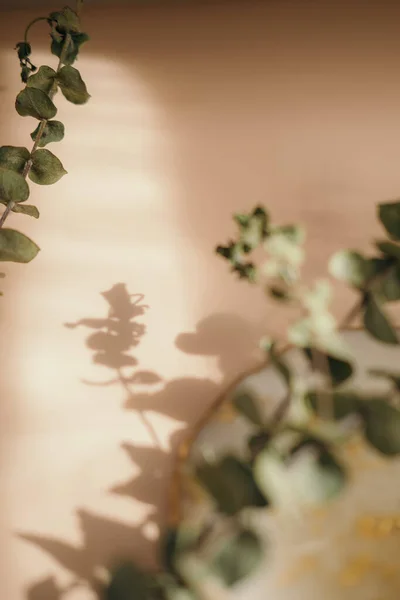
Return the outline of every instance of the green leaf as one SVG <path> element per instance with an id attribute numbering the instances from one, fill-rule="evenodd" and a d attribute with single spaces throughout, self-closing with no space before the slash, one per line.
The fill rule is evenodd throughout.
<path id="1" fill-rule="evenodd" d="M 46 119 L 53 119 L 57 112 L 57 109 L 47 94 L 41 90 L 31 87 L 27 87 L 19 93 L 16 99 L 16 110 L 20 116 L 31 116 L 39 120 Z"/>
<path id="2" fill-rule="evenodd" d="M 149 600 L 196 600 L 194 593 L 188 589 L 172 581 L 168 581 L 167 583 L 162 584 L 162 595 L 156 595 L 150 597 Z"/>
<path id="3" fill-rule="evenodd" d="M 47 121 L 40 139 L 38 146 L 43 147 L 50 143 L 60 141 L 64 138 L 65 130 L 64 124 L 59 121 L 53 120 L 51 121 Z M 39 124 L 35 130 L 31 135 L 32 140 L 35 141 L 41 125 Z"/>
<path id="4" fill-rule="evenodd" d="M 80 50 L 81 45 L 89 40 L 89 36 L 85 33 L 71 33 L 70 38 L 63 62 L 66 65 L 72 65 L 77 58 Z M 51 35 L 52 39 L 51 48 L 52 55 L 53 54 L 59 58 L 61 58 L 62 53 L 65 39 L 65 35 L 57 35 L 53 32 Z"/>
<path id="5" fill-rule="evenodd" d="M 277 455 L 268 450 L 261 452 L 255 461 L 254 470 L 256 480 L 262 491 L 273 499 L 274 503 L 278 505 L 289 505 L 295 502 L 307 505 L 317 505 L 333 498 L 341 491 L 345 483 L 346 475 L 343 469 L 334 458 L 322 445 L 315 442 L 309 442 L 300 447 L 291 457 L 289 461 L 284 461 Z"/>
<path id="6" fill-rule="evenodd" d="M 32 217 L 38 219 L 40 215 L 39 211 L 36 206 L 24 204 L 17 204 L 12 208 L 12 212 L 24 214 Z"/>
<path id="7" fill-rule="evenodd" d="M 12 170 L 8 169 L 0 168 L 0 200 L 7 202 L 25 202 L 29 197 L 29 187 L 26 181 L 22 175 Z"/>
<path id="8" fill-rule="evenodd" d="M 57 30 L 62 33 L 71 32 L 80 32 L 80 22 L 79 17 L 75 11 L 68 7 L 65 7 L 63 10 L 50 13 L 49 18 L 51 21 L 55 22 Z"/>
<path id="9" fill-rule="evenodd" d="M 213 497 L 220 511 L 229 515 L 234 515 L 245 507 L 250 506 L 262 507 L 267 505 L 267 501 L 262 495 L 255 482 L 250 468 L 232 456 L 227 456 L 217 463 L 213 464 L 204 464 L 198 467 L 196 471 L 197 477 L 201 483 Z"/>
<path id="10" fill-rule="evenodd" d="M 75 104 L 83 104 L 87 102 L 90 97 L 87 91 L 86 85 L 82 79 L 78 70 L 71 66 L 64 66 L 57 75 L 59 86 L 63 94 L 67 100 Z"/>
<path id="11" fill-rule="evenodd" d="M 128 562 L 121 565 L 112 573 L 112 577 L 105 594 L 105 600 L 152 600 L 151 591 L 152 587 L 150 583 L 148 575 L 143 572 L 132 563 Z"/>
<path id="12" fill-rule="evenodd" d="M 366 298 L 366 308 L 364 314 L 364 324 L 369 333 L 376 339 L 388 344 L 398 344 L 398 340 L 396 332 L 375 297 L 370 293 Z"/>
<path id="13" fill-rule="evenodd" d="M 384 277 L 375 287 L 377 294 L 381 297 L 383 301 L 388 302 L 392 302 L 400 300 L 400 264 L 393 267 L 388 271 Z"/>
<path id="14" fill-rule="evenodd" d="M 30 76 L 27 82 L 27 86 L 32 88 L 39 89 L 48 94 L 52 88 L 56 77 L 56 73 L 51 67 L 47 66 L 41 66 L 38 71 L 38 72 Z"/>
<path id="15" fill-rule="evenodd" d="M 368 371 L 372 375 L 377 377 L 389 379 L 394 385 L 397 390 L 400 391 L 400 373 L 398 373 L 381 369 L 372 369 Z"/>
<path id="16" fill-rule="evenodd" d="M 361 405 L 362 405 L 363 399 L 356 394 L 349 392 L 336 392 L 332 393 L 323 393 L 327 403 L 329 402 L 332 409 L 332 415 L 335 420 L 341 420 L 352 414 L 357 414 Z M 318 414 L 319 405 L 316 392 L 309 392 L 306 397 L 306 398 L 314 412 Z"/>
<path id="17" fill-rule="evenodd" d="M 384 254 L 388 256 L 392 257 L 399 261 L 400 261 L 400 244 L 388 241 L 377 241 L 376 244 L 377 248 Z"/>
<path id="18" fill-rule="evenodd" d="M 329 265 L 330 273 L 337 279 L 346 282 L 347 284 L 357 288 L 361 288 L 364 286 L 370 275 L 370 271 L 368 261 L 361 255 L 358 252 L 350 250 L 344 250 L 335 254 L 331 259 Z"/>
<path id="19" fill-rule="evenodd" d="M 19 173 L 22 173 L 26 164 L 30 157 L 30 153 L 28 149 L 24 147 L 6 146 L 2 146 L 0 149 L 0 168 L 10 169 Z"/>
<path id="20" fill-rule="evenodd" d="M 29 43 L 25 42 L 20 42 L 16 44 L 16 48 L 18 55 L 19 60 L 22 61 L 29 57 L 32 53 L 31 46 Z"/>
<path id="21" fill-rule="evenodd" d="M 271 231 L 272 234 L 280 234 L 286 237 L 290 241 L 296 244 L 300 244 L 304 243 L 305 239 L 305 231 L 301 226 L 297 225 L 285 225 L 283 226 L 273 227 Z"/>
<path id="22" fill-rule="evenodd" d="M 252 532 L 248 530 L 242 530 L 233 536 L 224 539 L 223 546 L 213 559 L 211 566 L 215 574 L 223 581 L 226 586 L 231 586 L 250 575 L 260 564 L 263 556 L 263 549 L 259 538 Z"/>
<path id="23" fill-rule="evenodd" d="M 366 401 L 362 409 L 362 413 L 365 423 L 365 435 L 370 444 L 381 453 L 388 456 L 394 456 L 400 454 L 400 411 L 383 400 L 374 399 Z"/>
<path id="24" fill-rule="evenodd" d="M 329 373 L 333 386 L 339 385 L 351 377 L 353 373 L 353 367 L 348 361 L 322 352 L 315 348 L 304 348 L 304 351 L 307 357 L 313 365 L 313 368 L 318 368 L 320 365 L 327 364 Z M 315 354 L 326 357 L 322 360 L 315 360 Z"/>
<path id="25" fill-rule="evenodd" d="M 267 291 L 270 296 L 276 300 L 283 302 L 291 301 L 292 297 L 288 289 L 284 286 L 274 285 L 270 285 L 272 286 L 267 287 Z"/>
<path id="26" fill-rule="evenodd" d="M 160 549 L 160 557 L 161 563 L 166 570 L 171 573 L 177 574 L 175 562 L 178 555 L 192 548 L 199 536 L 199 532 L 196 528 L 187 526 L 183 524 L 175 528 L 168 528 L 161 538 Z"/>
<path id="27" fill-rule="evenodd" d="M 256 207 L 252 213 L 248 216 L 240 214 L 234 216 L 234 220 L 238 223 L 240 230 L 240 241 L 245 252 L 249 252 L 257 247 L 265 237 L 267 233 L 268 220 L 268 216 L 265 210 L 261 207 Z"/>
<path id="28" fill-rule="evenodd" d="M 397 240 L 400 240 L 400 201 L 394 201 L 396 202 L 385 203 L 378 205 L 378 214 L 379 218 L 386 230 L 390 237 Z"/>
<path id="29" fill-rule="evenodd" d="M 61 177 L 67 173 L 59 159 L 47 149 L 41 149 L 34 152 L 31 157 L 32 161 L 32 167 L 29 174 L 29 178 L 34 182 L 41 185 L 50 185 L 55 183 L 61 179 Z"/>
<path id="30" fill-rule="evenodd" d="M 248 393 L 244 392 L 240 392 L 235 394 L 232 401 L 233 405 L 237 411 L 254 424 L 261 427 L 263 426 L 263 421 L 256 399 Z"/>
<path id="31" fill-rule="evenodd" d="M 7 261 L 21 263 L 27 263 L 36 257 L 40 249 L 32 240 L 23 234 L 15 230 L 2 228 L 0 231 L 0 261 Z"/>

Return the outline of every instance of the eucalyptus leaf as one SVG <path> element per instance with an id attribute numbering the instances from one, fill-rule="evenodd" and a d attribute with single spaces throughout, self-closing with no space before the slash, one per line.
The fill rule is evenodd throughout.
<path id="1" fill-rule="evenodd" d="M 67 172 L 64 168 L 60 160 L 52 153 L 46 149 L 41 149 L 34 152 L 31 157 L 32 163 L 32 167 L 29 173 L 29 178 L 34 182 L 41 185 L 50 185 L 55 183 L 61 179 Z"/>
<path id="2" fill-rule="evenodd" d="M 29 197 L 29 187 L 24 177 L 20 174 L 10 169 L 0 168 L 0 200 L 7 202 L 5 203 L 13 202 L 17 203 L 26 201 Z"/>
<path id="3" fill-rule="evenodd" d="M 29 43 L 25 42 L 20 42 L 16 44 L 16 48 L 18 56 L 21 62 L 22 61 L 29 57 L 31 55 L 32 51 L 31 46 Z"/>
<path id="4" fill-rule="evenodd" d="M 32 88 L 39 89 L 48 94 L 52 88 L 56 77 L 56 72 L 51 67 L 47 66 L 41 66 L 38 71 L 38 72 L 30 76 L 27 82 L 27 86 Z"/>
<path id="5" fill-rule="evenodd" d="M 57 29 L 60 33 L 75 32 L 75 33 L 80 31 L 80 22 L 78 14 L 69 7 L 65 7 L 63 10 L 50 13 L 49 19 L 55 23 Z"/>
<path id="6" fill-rule="evenodd" d="M 24 147 L 6 146 L 2 146 L 0 149 L 0 168 L 9 169 L 21 174 L 23 171 L 26 164 L 30 157 L 30 153 L 28 149 Z"/>
<path id="7" fill-rule="evenodd" d="M 360 406 L 362 405 L 363 399 L 355 393 L 349 392 L 332 392 L 334 393 L 324 392 L 324 399 L 332 409 L 332 415 L 335 420 L 340 420 L 345 418 L 352 414 L 358 414 Z M 313 391 L 307 394 L 306 399 L 309 404 L 315 413 L 319 415 L 319 406 L 317 393 Z"/>
<path id="8" fill-rule="evenodd" d="M 0 261 L 6 261 L 20 263 L 27 263 L 34 259 L 40 250 L 38 246 L 29 238 L 20 232 L 10 229 L 1 228 L 0 231 Z"/>
<path id="9" fill-rule="evenodd" d="M 362 409 L 362 413 L 365 423 L 365 437 L 372 446 L 381 453 L 388 456 L 394 456 L 400 454 L 400 411 L 383 400 L 377 399 L 366 401 Z"/>
<path id="10" fill-rule="evenodd" d="M 248 576 L 260 565 L 263 555 L 263 550 L 262 545 L 259 539 L 252 531 L 243 529 L 233 536 L 226 537 L 220 550 L 213 559 L 211 565 L 212 569 L 217 576 L 229 587 L 237 583 Z"/>
<path id="11" fill-rule="evenodd" d="M 392 257 L 399 261 L 400 261 L 400 244 L 394 243 L 396 242 L 386 241 L 377 241 L 376 244 L 377 248 L 384 254 L 388 256 Z"/>
<path id="12" fill-rule="evenodd" d="M 378 296 L 385 302 L 392 302 L 400 300 L 400 264 L 391 267 L 384 276 L 374 287 Z"/>
<path id="13" fill-rule="evenodd" d="M 187 588 L 177 584 L 176 582 L 168 582 L 168 584 L 161 586 L 163 587 L 162 596 L 160 595 L 154 596 L 154 600 L 196 600 L 196 597 L 192 591 Z M 131 599 L 136 600 L 136 598 Z"/>
<path id="14" fill-rule="evenodd" d="M 53 119 L 58 111 L 52 101 L 46 93 L 39 89 L 31 87 L 27 87 L 19 93 L 16 99 L 16 110 L 20 116 L 30 116 L 39 120 L 46 119 Z"/>
<path id="15" fill-rule="evenodd" d="M 12 212 L 24 214 L 32 217 L 38 219 L 40 215 L 39 211 L 36 206 L 24 204 L 17 204 L 12 208 Z"/>
<path id="16" fill-rule="evenodd" d="M 57 75 L 59 86 L 65 98 L 69 101 L 75 104 L 83 104 L 87 102 L 90 97 L 87 91 L 86 85 L 82 79 L 78 70 L 71 66 L 64 66 Z"/>
<path id="17" fill-rule="evenodd" d="M 332 455 L 320 444 L 309 442 L 297 450 L 289 460 L 284 461 L 277 455 L 266 449 L 258 455 L 254 467 L 255 479 L 263 493 L 271 497 L 275 504 L 289 506 L 294 502 L 306 505 L 316 505 L 334 498 L 342 489 L 346 480 L 346 475 L 344 470 Z"/>
<path id="18" fill-rule="evenodd" d="M 56 142 L 60 141 L 64 138 L 65 130 L 64 124 L 61 121 L 51 120 L 47 121 L 42 133 L 38 146 L 41 148 L 52 142 Z M 31 135 L 32 140 L 35 141 L 41 126 L 40 123 L 35 130 Z"/>
<path id="19" fill-rule="evenodd" d="M 339 385 L 351 377 L 353 373 L 353 368 L 350 362 L 344 359 L 336 357 L 332 355 L 321 352 L 319 349 L 304 348 L 305 354 L 312 364 L 314 369 L 318 369 L 322 365 L 326 364 L 328 368 L 330 378 L 333 386 Z M 322 356 L 322 360 L 315 360 L 315 354 Z"/>
<path id="20" fill-rule="evenodd" d="M 72 65 L 78 57 L 81 45 L 89 40 L 89 36 L 85 33 L 71 33 L 68 39 L 68 43 L 63 62 L 66 65 Z M 63 53 L 63 48 L 66 41 L 66 35 L 57 35 L 52 31 L 51 38 L 52 36 L 51 52 L 60 59 Z"/>
<path id="21" fill-rule="evenodd" d="M 220 511 L 229 515 L 234 515 L 242 509 L 249 506 L 262 507 L 267 505 L 267 502 L 254 481 L 251 469 L 233 456 L 227 456 L 215 464 L 209 464 L 205 463 L 197 468 L 196 475 L 200 482 L 211 495 L 214 499 Z"/>
<path id="22" fill-rule="evenodd" d="M 168 528 L 162 535 L 160 547 L 160 557 L 161 563 L 166 570 L 171 573 L 177 574 L 176 567 L 176 560 L 177 556 L 192 548 L 199 536 L 199 531 L 195 527 L 182 524 L 174 528 Z"/>
<path id="23" fill-rule="evenodd" d="M 370 271 L 368 262 L 362 255 L 355 251 L 349 250 L 344 250 L 334 254 L 329 263 L 329 269 L 331 274 L 337 279 L 345 282 L 349 285 L 358 288 L 362 288 L 367 281 L 370 275 Z"/>
<path id="24" fill-rule="evenodd" d="M 387 203 L 383 203 L 378 205 L 378 214 L 379 218 L 386 230 L 390 237 L 396 240 L 400 240 L 400 202 L 398 201 Z"/>
<path id="25" fill-rule="evenodd" d="M 285 225 L 271 228 L 271 234 L 280 234 L 286 237 L 290 241 L 296 244 L 300 244 L 304 243 L 306 237 L 304 228 L 298 225 Z"/>
<path id="26" fill-rule="evenodd" d="M 149 576 L 129 561 L 128 562 L 121 565 L 113 571 L 111 580 L 105 592 L 105 600 L 152 600 L 151 591 L 152 587 L 149 581 Z"/>
<path id="27" fill-rule="evenodd" d="M 258 406 L 256 398 L 255 398 L 250 394 L 242 391 L 235 394 L 233 398 L 233 405 L 237 411 L 255 425 L 262 427 L 263 425 L 263 419 Z"/>
<path id="28" fill-rule="evenodd" d="M 398 344 L 397 334 L 376 298 L 372 294 L 368 294 L 366 298 L 366 306 L 364 314 L 364 323 L 365 327 L 374 338 L 387 344 L 391 344 L 393 345 Z"/>

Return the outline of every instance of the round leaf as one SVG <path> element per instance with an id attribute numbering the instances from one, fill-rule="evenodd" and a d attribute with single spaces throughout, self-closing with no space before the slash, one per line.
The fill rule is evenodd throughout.
<path id="1" fill-rule="evenodd" d="M 62 122 L 54 120 L 50 120 L 52 121 L 47 121 L 42 133 L 40 140 L 37 147 L 43 147 L 50 143 L 60 141 L 64 138 L 65 130 L 64 124 Z M 40 123 L 35 130 L 31 135 L 32 140 L 35 141 L 40 127 Z"/>
<path id="2" fill-rule="evenodd" d="M 328 368 L 333 387 L 339 385 L 352 376 L 353 372 L 353 367 L 348 361 L 334 356 L 323 353 L 319 349 L 304 348 L 304 351 L 307 357 L 313 365 L 313 368 L 317 368 L 326 364 Z M 325 358 L 322 360 L 317 360 L 316 355 L 321 355 Z"/>
<path id="3" fill-rule="evenodd" d="M 48 94 L 52 88 L 56 77 L 56 72 L 51 67 L 47 66 L 41 66 L 38 71 L 38 72 L 30 76 L 27 82 L 27 86 L 34 88 L 39 89 Z"/>
<path id="4" fill-rule="evenodd" d="M 74 63 L 78 56 L 80 48 L 82 44 L 89 40 L 89 36 L 85 33 L 71 33 L 65 56 L 63 61 L 65 65 L 70 65 Z M 56 35 L 52 33 L 51 53 L 60 58 L 61 58 L 65 41 L 65 35 Z"/>
<path id="5" fill-rule="evenodd" d="M 32 217 L 38 219 L 40 215 L 39 211 L 36 207 L 32 205 L 22 204 L 17 204 L 12 208 L 12 212 L 24 214 Z"/>
<path id="6" fill-rule="evenodd" d="M 345 250 L 337 253 L 331 258 L 329 265 L 330 273 L 337 279 L 346 282 L 347 284 L 357 288 L 362 288 L 369 276 L 369 272 L 368 261 L 357 252 L 349 250 Z"/>
<path id="7" fill-rule="evenodd" d="M 364 324 L 369 333 L 376 339 L 385 343 L 394 345 L 399 343 L 396 332 L 388 319 L 384 313 L 382 308 L 373 295 L 368 295 L 366 302 L 366 307 L 364 315 Z"/>
<path id="8" fill-rule="evenodd" d="M 388 271 L 385 276 L 378 284 L 376 287 L 376 290 L 380 297 L 386 302 L 392 302 L 400 300 L 400 264 L 397 264 Z"/>
<path id="9" fill-rule="evenodd" d="M 227 456 L 218 463 L 212 464 L 204 464 L 197 468 L 196 473 L 197 477 L 201 483 L 213 497 L 220 511 L 230 515 L 235 514 L 247 506 L 266 506 L 267 502 L 261 493 L 254 480 L 251 469 L 232 456 Z"/>
<path id="10" fill-rule="evenodd" d="M 348 392 L 335 392 L 331 394 L 324 394 L 324 399 L 326 396 L 326 402 L 329 402 L 333 410 L 333 418 L 336 420 L 341 420 L 352 414 L 357 414 L 359 409 L 360 404 L 363 400 L 355 394 Z M 316 392 L 311 392 L 307 395 L 307 399 L 314 412 L 318 413 L 318 408 L 319 408 L 317 396 Z"/>
<path id="11" fill-rule="evenodd" d="M 129 562 L 121 565 L 112 573 L 112 578 L 105 594 L 105 600 L 150 600 L 151 598 L 150 592 L 151 588 L 149 582 L 149 577 L 143 572 L 137 568 L 134 564 Z"/>
<path id="12" fill-rule="evenodd" d="M 0 168 L 0 200 L 7 202 L 25 202 L 29 197 L 29 187 L 26 181 L 22 175 L 12 170 L 8 169 Z"/>
<path id="13" fill-rule="evenodd" d="M 262 491 L 270 496 L 276 504 L 282 504 L 287 506 L 294 502 L 306 505 L 316 505 L 331 499 L 339 493 L 344 485 L 346 477 L 344 470 L 336 461 L 332 455 L 319 444 L 310 442 L 304 445 L 293 454 L 289 461 L 283 461 L 277 456 L 266 450 L 260 453 L 255 462 L 254 469 L 256 480 Z"/>
<path id="14" fill-rule="evenodd" d="M 256 399 L 249 394 L 244 392 L 236 394 L 233 399 L 233 404 L 237 411 L 249 420 L 249 421 L 258 426 L 263 426 L 263 420 L 258 407 Z"/>
<path id="15" fill-rule="evenodd" d="M 400 201 L 394 201 L 396 202 L 385 203 L 378 205 L 378 214 L 379 218 L 389 235 L 396 240 L 400 240 Z"/>
<path id="16" fill-rule="evenodd" d="M 400 454 L 400 411 L 382 400 L 375 399 L 365 402 L 362 412 L 365 422 L 365 435 L 370 444 L 376 448 L 380 452 L 385 455 L 392 456 Z"/>
<path id="17" fill-rule="evenodd" d="M 231 586 L 248 576 L 260 565 L 263 554 L 263 549 L 259 538 L 252 532 L 248 530 L 242 530 L 234 536 L 225 539 L 222 548 L 213 559 L 211 565 L 212 569 L 223 582 L 227 586 Z"/>
<path id="18" fill-rule="evenodd" d="M 35 150 L 31 157 L 32 161 L 32 167 L 29 173 L 29 178 L 34 182 L 41 185 L 50 185 L 55 183 L 61 179 L 61 177 L 67 173 L 59 159 L 47 149 Z"/>
<path id="19" fill-rule="evenodd" d="M 382 253 L 394 258 L 397 260 L 400 260 L 400 245 L 396 243 L 388 241 L 379 241 L 375 243 L 377 247 Z"/>
<path id="20" fill-rule="evenodd" d="M 31 87 L 27 87 L 19 93 L 16 99 L 16 109 L 19 115 L 24 116 L 31 116 L 37 119 L 53 119 L 58 111 L 52 101 L 46 93 L 39 89 Z"/>
<path id="21" fill-rule="evenodd" d="M 75 104 L 83 104 L 87 102 L 90 97 L 87 91 L 86 85 L 82 79 L 78 70 L 71 66 L 64 66 L 60 71 L 57 76 L 60 89 L 67 100 Z"/>
<path id="22" fill-rule="evenodd" d="M 28 149 L 24 147 L 6 146 L 2 146 L 0 149 L 0 168 L 10 169 L 19 173 L 22 173 L 26 164 L 30 157 L 30 153 Z"/>
<path id="23" fill-rule="evenodd" d="M 37 256 L 40 249 L 32 240 L 23 234 L 15 230 L 2 228 L 0 231 L 0 261 L 7 261 L 19 263 L 27 263 Z"/>
<path id="24" fill-rule="evenodd" d="M 56 23 L 57 30 L 61 32 L 80 32 L 80 22 L 79 17 L 75 11 L 68 7 L 65 7 L 63 10 L 50 13 L 49 18 Z"/>

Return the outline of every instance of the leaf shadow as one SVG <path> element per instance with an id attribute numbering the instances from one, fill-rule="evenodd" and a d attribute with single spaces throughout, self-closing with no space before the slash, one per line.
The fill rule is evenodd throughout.
<path id="1" fill-rule="evenodd" d="M 146 518 L 138 526 L 92 513 L 82 507 L 76 510 L 82 540 L 76 545 L 56 538 L 23 532 L 17 533 L 20 539 L 35 546 L 53 558 L 59 566 L 71 573 L 72 579 L 67 588 L 62 588 L 54 578 L 49 577 L 31 586 L 27 591 L 27 600 L 47 599 L 52 600 L 63 600 L 71 588 L 84 586 L 100 597 L 102 584 L 101 572 L 120 559 L 132 559 L 144 566 L 157 567 L 154 537 L 148 535 L 148 525 L 160 532 L 164 528 L 166 507 L 165 502 L 176 451 L 185 434 L 185 430 L 179 430 L 170 437 L 168 449 L 161 445 L 146 416 L 148 411 L 164 415 L 188 425 L 196 421 L 234 375 L 246 367 L 254 364 L 254 350 L 257 346 L 259 328 L 234 314 L 218 313 L 202 319 L 193 331 L 183 332 L 176 337 L 175 345 L 183 353 L 195 356 L 215 357 L 221 376 L 219 381 L 186 375 L 167 381 L 153 371 L 140 371 L 137 358 L 132 354 L 146 332 L 145 325 L 138 320 L 144 316 L 149 307 L 145 304 L 143 295 L 129 293 L 125 284 L 118 283 L 102 294 L 107 306 L 106 317 L 87 317 L 65 325 L 71 329 L 83 327 L 90 331 L 85 343 L 92 353 L 94 363 L 112 372 L 111 378 L 95 381 L 83 380 L 86 385 L 106 386 L 113 385 L 120 389 L 124 398 L 123 409 L 136 411 L 147 425 L 153 441 L 152 447 L 135 445 L 132 440 L 123 440 L 121 447 L 134 467 L 135 474 L 127 480 L 113 483 L 108 490 L 110 494 L 138 501 L 150 508 Z M 143 392 L 145 385 L 149 391 Z"/>

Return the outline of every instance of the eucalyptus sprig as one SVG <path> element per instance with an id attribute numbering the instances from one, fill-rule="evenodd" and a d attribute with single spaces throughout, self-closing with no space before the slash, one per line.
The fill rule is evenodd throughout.
<path id="1" fill-rule="evenodd" d="M 58 89 L 67 100 L 78 105 L 86 103 L 90 97 L 85 84 L 78 70 L 72 66 L 78 56 L 81 45 L 90 38 L 81 29 L 79 14 L 68 6 L 47 16 L 34 19 L 26 28 L 23 41 L 17 43 L 16 47 L 21 69 L 21 79 L 25 86 L 16 97 L 15 108 L 21 117 L 32 117 L 38 121 L 38 125 L 31 134 L 33 145 L 30 151 L 27 147 L 7 146 L 0 147 L 0 203 L 6 206 L 0 218 L 0 261 L 8 261 L 20 263 L 29 263 L 39 252 L 39 246 L 24 234 L 16 230 L 3 228 L 10 212 L 24 214 L 36 218 L 40 217 L 37 207 L 26 203 L 30 195 L 30 188 L 26 179 L 40 185 L 51 185 L 60 180 L 67 172 L 58 157 L 45 147 L 49 144 L 61 141 L 64 137 L 65 129 L 61 121 L 55 120 L 57 109 L 53 101 Z M 50 29 L 51 51 L 59 60 L 56 70 L 46 64 L 37 69 L 30 60 L 32 49 L 28 39 L 30 28 L 39 21 L 46 21 Z M 79 1 L 77 11 L 82 5 Z"/>

